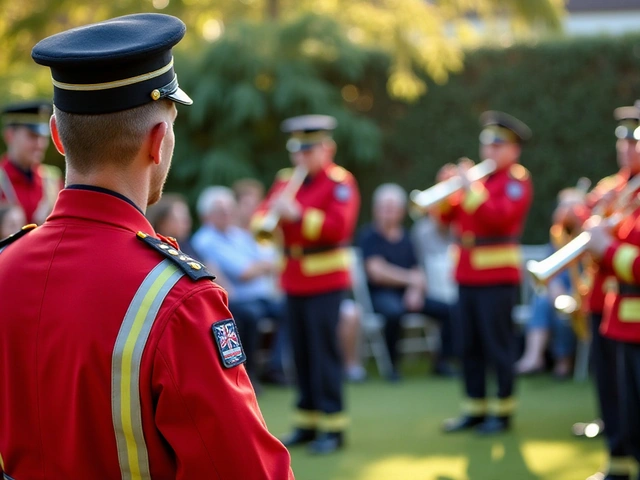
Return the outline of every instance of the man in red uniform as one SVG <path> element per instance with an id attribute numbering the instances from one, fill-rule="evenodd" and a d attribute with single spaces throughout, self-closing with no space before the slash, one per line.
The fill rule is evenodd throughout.
<path id="1" fill-rule="evenodd" d="M 35 101 L 24 103 L 9 105 L 3 109 L 2 117 L 4 126 L 3 135 L 8 151 L 0 160 L 0 200 L 22 207 L 28 222 L 42 224 L 52 209 L 62 184 L 62 175 L 57 167 L 41 164 L 49 142 L 49 127 L 48 123 L 52 110 L 50 102 Z"/>
<path id="2" fill-rule="evenodd" d="M 336 147 L 329 133 L 337 126 L 333 116 L 310 115 L 287 119 L 282 126 L 283 131 L 292 133 L 287 145 L 296 171 L 289 169 L 281 171 L 266 198 L 252 219 L 252 230 L 262 231 L 269 218 L 278 217 L 284 240 L 285 265 L 281 278 L 282 287 L 287 296 L 287 307 L 297 375 L 298 399 L 294 433 L 284 440 L 286 447 L 312 442 L 309 446 L 311 452 L 321 454 L 332 452 L 342 447 L 344 430 L 347 420 L 343 412 L 343 388 L 341 360 L 337 335 L 340 305 L 346 291 L 350 286 L 349 269 L 350 255 L 346 247 L 353 234 L 361 200 L 355 179 L 348 171 L 333 162 Z M 298 190 L 291 187 L 305 177 Z"/>
<path id="3" fill-rule="evenodd" d="M 456 277 L 459 287 L 458 313 L 461 323 L 463 369 L 466 398 L 462 417 L 446 421 L 443 430 L 451 432 L 475 428 L 480 433 L 490 434 L 508 429 L 514 406 L 513 392 L 514 382 L 515 340 L 512 325 L 512 310 L 517 302 L 521 267 L 519 240 L 532 199 L 532 185 L 528 171 L 518 163 L 522 143 L 530 138 L 531 133 L 528 127 L 518 120 L 502 112 L 489 111 L 482 114 L 481 121 L 484 128 L 480 135 L 482 158 L 495 160 L 496 170 L 485 179 L 471 183 L 467 179 L 465 171 L 459 167 L 445 166 L 440 173 L 441 180 L 456 173 L 461 176 L 464 186 L 462 193 L 450 198 L 442 206 L 441 220 L 452 223 L 458 239 Z M 491 405 L 487 405 L 486 370 L 492 364 L 495 368 L 498 384 L 497 400 Z"/>
<path id="4" fill-rule="evenodd" d="M 616 284 L 614 272 L 605 263 L 594 265 L 595 269 L 588 298 L 588 306 L 591 330 L 591 356 L 593 365 L 598 403 L 602 422 L 595 421 L 588 424 L 574 425 L 574 432 L 579 433 L 588 429 L 595 433 L 603 426 L 609 456 L 602 473 L 594 474 L 592 480 L 603 478 L 607 480 L 628 480 L 631 472 L 631 465 L 622 432 L 622 423 L 619 405 L 619 385 L 616 379 L 618 370 L 619 344 L 617 337 L 605 335 L 602 327 L 606 293 Z M 615 130 L 617 159 L 620 171 L 602 179 L 590 193 L 587 199 L 593 215 L 608 215 L 616 199 L 625 188 L 629 179 L 640 173 L 640 153 L 636 150 L 637 140 L 635 133 L 640 123 L 640 110 L 634 106 L 627 106 L 614 109 L 614 118 L 619 122 Z"/>
<path id="5" fill-rule="evenodd" d="M 615 281 L 609 280 L 602 317 L 601 332 L 602 336 L 616 343 L 617 367 L 615 374 L 617 397 L 611 399 L 617 408 L 619 441 L 628 455 L 632 456 L 636 463 L 640 463 L 640 365 L 640 208 L 636 208 L 612 231 L 606 221 L 597 223 L 594 219 L 587 222 L 588 230 L 591 234 L 589 249 L 598 261 L 601 268 L 615 275 Z M 629 459 L 617 458 L 616 468 L 604 474 L 597 474 L 590 478 L 608 479 L 629 479 L 634 465 Z M 605 433 L 609 428 L 605 422 Z M 640 200 L 636 196 L 635 205 Z"/>
<path id="6" fill-rule="evenodd" d="M 159 198 L 170 166 L 174 143 L 173 123 L 177 114 L 174 102 L 189 105 L 192 101 L 178 86 L 171 49 L 184 36 L 185 25 L 173 16 L 140 13 L 59 33 L 38 43 L 31 54 L 37 63 L 52 67 L 55 112 L 51 122 L 52 139 L 66 159 L 68 185 L 60 194 L 53 212 L 43 226 L 26 228 L 0 245 L 0 393 L 0 465 L 6 479 L 146 479 L 293 480 L 288 452 L 266 427 L 243 365 L 244 353 L 227 305 L 226 292 L 216 285 L 202 264 L 183 254 L 173 240 L 157 236 L 142 213 Z"/>

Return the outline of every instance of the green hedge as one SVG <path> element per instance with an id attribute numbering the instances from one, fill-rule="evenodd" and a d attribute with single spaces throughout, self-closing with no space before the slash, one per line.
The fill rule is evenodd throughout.
<path id="1" fill-rule="evenodd" d="M 409 189 L 430 187 L 440 166 L 464 155 L 477 160 L 479 126 L 476 119 L 486 109 L 504 110 L 527 122 L 535 136 L 524 149 L 522 160 L 532 173 L 536 195 L 523 240 L 527 243 L 545 242 L 556 193 L 585 175 L 594 181 L 616 170 L 613 108 L 631 103 L 640 96 L 640 36 L 557 40 L 531 45 L 518 45 L 504 49 L 481 49 L 467 54 L 464 72 L 453 76 L 445 86 L 429 84 L 429 92 L 412 106 L 391 100 L 385 88 L 390 63 L 384 55 L 354 46 L 332 20 L 320 17 L 306 17 L 290 24 L 231 25 L 222 40 L 188 53 L 177 51 L 177 68 L 182 86 L 194 97 L 195 106 L 181 109 L 176 125 L 177 147 L 167 189 L 184 192 L 193 204 L 202 188 L 210 184 L 229 184 L 242 176 L 255 176 L 270 185 L 276 171 L 290 163 L 284 148 L 286 138 L 278 129 L 279 122 L 288 116 L 311 112 L 338 115 L 338 161 L 355 173 L 364 198 L 360 222 L 369 221 L 371 192 L 382 182 L 395 181 Z M 50 148 L 48 161 L 60 165 L 61 158 Z M 351 99 L 343 87 L 356 86 L 358 94 Z"/>
<path id="2" fill-rule="evenodd" d="M 617 170 L 616 164 L 613 109 L 619 106 L 631 104 L 640 96 L 640 35 L 617 38 L 569 39 L 532 45 L 520 45 L 505 49 L 484 49 L 467 54 L 465 71 L 454 77 L 444 86 L 432 86 L 428 94 L 412 107 L 404 108 L 387 100 L 384 92 L 378 91 L 374 117 L 384 128 L 384 162 L 375 169 L 357 169 L 363 193 L 368 196 L 377 183 L 393 179 L 409 189 L 430 187 L 439 166 L 463 156 L 478 158 L 478 114 L 487 109 L 505 110 L 526 122 L 534 132 L 533 140 L 523 148 L 522 163 L 531 171 L 535 189 L 534 204 L 528 220 L 523 241 L 527 243 L 538 243 L 547 241 L 550 214 L 553 209 L 556 193 L 563 187 L 575 185 L 580 176 L 585 176 L 595 181 Z"/>

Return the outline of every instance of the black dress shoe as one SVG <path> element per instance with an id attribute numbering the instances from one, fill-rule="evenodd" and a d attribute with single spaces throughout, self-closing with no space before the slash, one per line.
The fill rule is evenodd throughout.
<path id="1" fill-rule="evenodd" d="M 442 426 L 442 430 L 446 433 L 450 433 L 469 430 L 474 428 L 484 422 L 485 418 L 484 416 L 463 416 L 461 417 L 445 420 Z"/>
<path id="2" fill-rule="evenodd" d="M 476 428 L 476 433 L 483 435 L 488 435 L 500 433 L 509 430 L 510 426 L 510 422 L 509 417 L 498 417 L 490 416 L 481 424 Z"/>
<path id="3" fill-rule="evenodd" d="M 285 447 L 291 447 L 295 446 L 309 443 L 315 440 L 317 435 L 316 430 L 308 429 L 304 429 L 296 428 L 292 433 L 285 437 L 281 441 Z"/>
<path id="4" fill-rule="evenodd" d="M 343 446 L 343 434 L 340 432 L 326 432 L 320 434 L 317 439 L 310 443 L 308 448 L 310 453 L 322 455 L 332 453 L 342 448 Z"/>

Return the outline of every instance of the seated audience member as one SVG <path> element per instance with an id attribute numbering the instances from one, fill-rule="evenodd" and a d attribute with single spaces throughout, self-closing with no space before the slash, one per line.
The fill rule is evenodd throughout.
<path id="1" fill-rule="evenodd" d="M 277 271 L 276 263 L 270 254 L 262 249 L 250 233 L 236 225 L 236 202 L 232 190 L 226 187 L 215 186 L 206 188 L 199 196 L 197 208 L 202 224 L 192 238 L 193 247 L 203 261 L 216 264 L 229 283 L 229 308 L 237 323 L 247 359 L 246 366 L 249 375 L 257 389 L 256 353 L 258 338 L 258 322 L 265 317 L 280 319 L 283 313 L 282 301 L 274 299 L 272 277 Z"/>
<path id="2" fill-rule="evenodd" d="M 531 304 L 531 318 L 527 326 L 525 341 L 525 348 L 522 358 L 515 364 L 516 372 L 520 374 L 530 374 L 543 371 L 545 366 L 545 353 L 549 345 L 554 363 L 553 373 L 559 379 L 567 378 L 571 374 L 575 349 L 576 332 L 587 331 L 586 317 L 575 316 L 573 324 L 567 316 L 557 311 L 554 305 L 556 298 L 560 295 L 573 295 L 576 288 L 580 289 L 580 285 L 574 285 L 582 282 L 582 273 L 579 266 L 573 265 L 551 281 L 546 292 L 536 292 L 533 296 Z M 549 245 L 549 255 L 575 237 L 580 231 L 581 226 L 588 216 L 588 211 L 585 207 L 584 192 L 573 187 L 561 191 L 558 195 L 558 204 L 552 215 L 553 224 L 550 230 L 551 243 Z M 583 322 L 582 326 L 576 323 Z"/>
<path id="3" fill-rule="evenodd" d="M 3 239 L 19 231 L 26 223 L 26 218 L 24 212 L 20 206 L 6 203 L 0 203 L 0 239 Z"/>
<path id="4" fill-rule="evenodd" d="M 159 201 L 155 204 L 150 206 L 147 210 L 146 216 L 156 232 L 167 237 L 173 237 L 178 241 L 181 251 L 192 257 L 198 257 L 191 244 L 190 239 L 192 224 L 192 219 L 186 199 L 182 195 L 175 193 L 165 193 Z"/>
<path id="5" fill-rule="evenodd" d="M 453 235 L 449 226 L 441 224 L 431 213 L 428 213 L 415 222 L 411 230 L 411 238 L 416 248 L 419 264 L 424 267 L 430 298 L 449 304 L 453 310 L 457 302 L 458 287 L 454 277 L 454 264 L 450 249 L 454 243 Z M 456 337 L 454 316 L 450 322 L 444 322 L 441 326 L 441 347 L 440 356 L 434 367 L 434 373 L 445 376 L 455 375 L 455 369 L 451 363 L 455 358 L 454 338 Z"/>
<path id="6" fill-rule="evenodd" d="M 450 322 L 451 309 L 448 304 L 427 297 L 427 288 L 425 275 L 418 264 L 413 243 L 402 225 L 406 212 L 407 193 L 397 184 L 383 184 L 376 189 L 373 195 L 373 224 L 363 228 L 359 234 L 357 245 L 361 248 L 372 302 L 374 310 L 385 317 L 385 337 L 393 368 L 390 380 L 394 381 L 400 378 L 398 371 L 398 353 L 397 344 L 401 335 L 401 317 L 410 312 L 422 313 L 444 322 Z"/>

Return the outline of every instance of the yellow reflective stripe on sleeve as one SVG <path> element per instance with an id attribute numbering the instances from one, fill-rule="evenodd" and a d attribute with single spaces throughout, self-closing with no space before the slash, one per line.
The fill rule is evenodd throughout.
<path id="1" fill-rule="evenodd" d="M 122 480 L 150 480 L 148 455 L 142 425 L 142 417 L 140 397 L 140 364 L 147 340 L 158 312 L 166 296 L 185 273 L 166 258 L 148 274 L 136 293 L 127 311 L 116 340 L 112 357 L 112 415 L 117 445 Z"/>
<path id="2" fill-rule="evenodd" d="M 349 423 L 349 419 L 344 413 L 340 412 L 341 413 L 327 414 L 322 413 L 319 418 L 318 428 L 322 431 L 329 432 L 336 432 L 343 431 L 347 427 Z"/>
<path id="3" fill-rule="evenodd" d="M 4 471 L 4 463 L 3 458 L 1 452 L 0 454 L 0 470 Z"/>
<path id="4" fill-rule="evenodd" d="M 462 412 L 467 415 L 472 416 L 484 416 L 487 412 L 487 403 L 486 399 L 482 399 L 466 398 L 462 403 Z"/>
<path id="5" fill-rule="evenodd" d="M 619 305 L 618 310 L 618 317 L 621 322 L 630 323 L 635 323 L 640 322 L 640 298 L 622 298 Z"/>
<path id="6" fill-rule="evenodd" d="M 635 246 L 627 244 L 623 244 L 615 251 L 612 262 L 614 270 L 617 276 L 626 283 L 634 283 L 635 281 L 633 274 L 633 266 L 634 260 L 640 256 L 640 249 Z"/>
<path id="7" fill-rule="evenodd" d="M 325 217 L 325 213 L 321 210 L 314 208 L 308 208 L 305 212 L 302 219 L 302 235 L 309 240 L 317 240 L 320 236 Z"/>
<path id="8" fill-rule="evenodd" d="M 297 410 L 294 415 L 294 425 L 299 428 L 308 429 L 315 429 L 317 428 L 321 412 L 317 411 L 303 410 Z"/>
<path id="9" fill-rule="evenodd" d="M 493 415 L 500 416 L 507 416 L 512 414 L 515 409 L 516 403 L 515 399 L 512 397 L 508 397 L 503 399 L 496 399 L 491 402 L 490 407 L 490 411 Z"/>
<path id="10" fill-rule="evenodd" d="M 300 262 L 302 273 L 306 276 L 315 276 L 350 269 L 353 257 L 346 248 L 340 248 L 334 250 L 313 254 L 303 256 Z"/>
<path id="11" fill-rule="evenodd" d="M 488 246 L 475 247 L 470 253 L 470 262 L 472 267 L 477 270 L 496 268 L 515 267 L 520 268 L 522 262 L 520 246 L 515 245 L 494 245 Z"/>
<path id="12" fill-rule="evenodd" d="M 466 212 L 470 214 L 474 213 L 488 198 L 488 192 L 482 183 L 474 183 L 466 194 L 462 203 L 462 209 Z"/>

